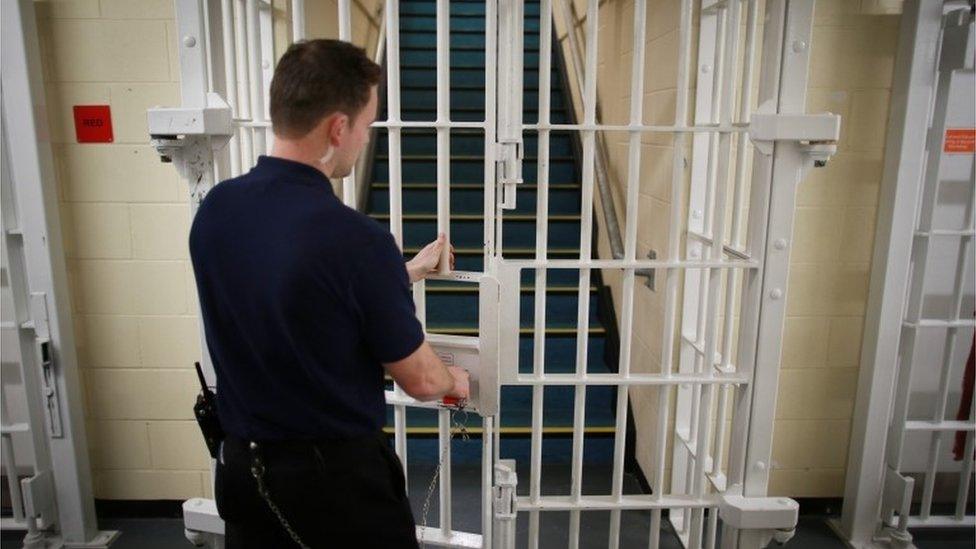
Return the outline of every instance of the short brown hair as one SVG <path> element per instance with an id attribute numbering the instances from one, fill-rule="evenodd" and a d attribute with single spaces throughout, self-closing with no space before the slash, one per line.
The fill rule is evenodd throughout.
<path id="1" fill-rule="evenodd" d="M 316 126 L 324 117 L 336 112 L 342 112 L 354 119 L 369 101 L 371 88 L 380 82 L 381 68 L 367 57 L 364 50 L 344 41 L 324 39 L 315 39 L 296 42 L 290 46 L 278 63 L 270 87 L 270 114 L 274 132 L 283 137 L 295 138 L 304 136 Z"/>

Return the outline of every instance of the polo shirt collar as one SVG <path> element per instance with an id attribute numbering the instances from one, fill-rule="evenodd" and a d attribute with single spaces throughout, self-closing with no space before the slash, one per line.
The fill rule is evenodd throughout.
<path id="1" fill-rule="evenodd" d="M 330 193 L 333 191 L 331 182 L 328 177 L 316 168 L 307 164 L 283 158 L 263 155 L 261 155 L 252 171 L 257 174 L 262 175 L 287 176 L 304 180 L 312 183 L 323 184 L 327 188 Z"/>

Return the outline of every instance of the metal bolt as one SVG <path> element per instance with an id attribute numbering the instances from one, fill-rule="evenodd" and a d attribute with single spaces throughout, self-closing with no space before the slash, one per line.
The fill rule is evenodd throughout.
<path id="1" fill-rule="evenodd" d="M 269 61 L 267 60 L 263 60 L 262 64 L 262 68 L 264 69 L 268 69 L 271 66 Z"/>
<path id="2" fill-rule="evenodd" d="M 774 243 L 774 248 L 778 250 L 785 250 L 787 246 L 787 242 L 785 239 L 779 238 L 781 239 L 777 239 Z"/>
<path id="3" fill-rule="evenodd" d="M 757 461 L 755 465 L 755 468 L 761 471 L 766 469 L 766 464 L 762 461 Z"/>
<path id="4" fill-rule="evenodd" d="M 814 167 L 819 168 L 825 167 L 827 164 L 827 160 L 815 160 L 814 163 Z"/>
<path id="5" fill-rule="evenodd" d="M 701 219 L 701 218 L 703 214 L 702 210 L 697 209 L 693 211 L 692 216 L 695 219 Z"/>
<path id="6" fill-rule="evenodd" d="M 708 74 L 711 70 L 711 69 L 710 65 L 706 64 L 704 65 L 702 65 L 701 70 L 703 74 Z"/>
<path id="7" fill-rule="evenodd" d="M 794 52 L 799 53 L 804 52 L 807 48 L 807 43 L 801 40 L 797 40 L 792 43 L 792 48 Z"/>
<path id="8" fill-rule="evenodd" d="M 193 36 L 188 35 L 183 38 L 183 43 L 185 47 L 190 48 L 194 47 L 196 44 L 196 38 Z"/>
<path id="9" fill-rule="evenodd" d="M 774 289 L 770 292 L 770 298 L 774 300 L 778 300 L 782 298 L 783 294 L 782 290 L 778 288 Z"/>

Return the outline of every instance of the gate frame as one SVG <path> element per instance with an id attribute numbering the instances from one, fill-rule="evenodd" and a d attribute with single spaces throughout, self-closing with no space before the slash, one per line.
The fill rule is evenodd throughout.
<path id="1" fill-rule="evenodd" d="M 486 12 L 486 116 L 483 122 L 449 122 L 447 0 L 437 0 L 438 116 L 435 122 L 405 122 L 399 119 L 399 32 L 397 0 L 386 0 L 388 120 L 374 124 L 390 131 L 391 231 L 399 244 L 402 240 L 399 137 L 401 128 L 436 128 L 439 152 L 448 150 L 450 128 L 476 128 L 485 131 L 485 272 L 456 274 L 506 277 L 519 268 L 622 268 L 631 287 L 637 269 L 747 269 L 739 341 L 756 340 L 757 350 L 739 348 L 736 363 L 742 365 L 735 379 L 713 372 L 662 380 L 621 370 L 628 379 L 601 382 L 623 386 L 647 384 L 676 385 L 688 380 L 712 390 L 715 384 L 736 385 L 735 415 L 726 493 L 709 496 L 624 496 L 616 488 L 611 500 L 584 504 L 576 485 L 574 499 L 553 504 L 572 511 L 574 531 L 581 510 L 638 508 L 660 511 L 671 506 L 694 509 L 699 521 L 705 508 L 717 508 L 726 525 L 723 535 L 728 547 L 759 546 L 770 539 L 788 540 L 796 523 L 796 503 L 786 498 L 765 498 L 779 367 L 796 188 L 806 169 L 823 163 L 835 150 L 840 118 L 832 114 L 806 115 L 804 109 L 814 0 L 767 0 L 767 16 L 775 14 L 764 35 L 759 111 L 735 126 L 727 115 L 718 125 L 641 126 L 638 107 L 632 106 L 632 124 L 625 126 L 598 125 L 594 116 L 596 99 L 596 40 L 588 40 L 584 124 L 527 124 L 507 119 L 496 129 L 496 68 L 511 73 L 509 84 L 521 82 L 520 44 L 497 45 L 498 22 L 521 14 L 521 0 L 488 0 Z M 552 129 L 582 131 L 584 146 L 582 234 L 592 226 L 593 165 L 596 131 L 626 131 L 639 136 L 641 131 L 718 134 L 727 147 L 733 132 L 750 138 L 757 150 L 752 180 L 769 182 L 752 186 L 748 241 L 763 245 L 744 260 L 724 261 L 722 246 L 714 246 L 709 260 L 639 260 L 631 252 L 621 260 L 593 260 L 588 240 L 581 243 L 581 260 L 505 261 L 501 244 L 502 209 L 510 206 L 520 174 L 521 142 L 508 134 L 513 124 L 540 132 Z M 239 106 L 244 120 L 232 121 L 233 96 L 229 106 L 214 92 L 214 50 L 210 42 L 216 9 L 207 9 L 203 0 L 176 0 L 183 108 L 149 110 L 150 132 L 163 127 L 152 139 L 160 153 L 173 159 L 184 176 L 194 181 L 192 208 L 215 181 L 215 154 L 236 131 L 260 144 L 269 128 L 263 98 L 262 60 L 255 56 L 234 69 L 251 89 Z M 512 547 L 518 503 L 513 463 L 498 458 L 497 415 L 483 419 L 483 536 L 451 531 L 449 510 L 438 528 L 417 529 L 423 540 L 443 545 Z M 268 28 L 259 9 L 262 0 L 223 0 L 223 6 L 246 5 L 245 21 L 235 21 L 238 39 L 244 27 L 250 51 L 265 51 L 256 26 Z M 187 529 L 220 534 L 223 528 L 210 500 L 193 499 L 183 503 Z M 438 161 L 438 227 L 448 228 L 449 159 Z M 574 429 L 574 478 L 578 478 L 582 454 L 583 381 L 571 383 L 577 386 L 577 419 Z M 411 404 L 396 391 L 393 396 L 398 453 L 406 464 L 405 406 Z M 349 0 L 339 1 L 340 37 L 348 39 Z M 449 473 L 441 473 L 441 508 L 450 507 Z M 450 436 L 449 411 L 440 411 L 440 440 Z M 589 6 L 589 35 L 596 36 L 597 1 Z M 419 317 L 423 320 L 423 283 L 413 286 Z M 499 355 L 512 350 L 511 340 L 501 333 Z M 506 176 L 499 182 L 505 199 L 496 199 L 496 170 Z M 585 327 L 587 301 L 580 298 L 580 325 Z M 304 28 L 301 18 L 293 14 L 294 36 Z M 523 510 L 552 510 L 537 500 Z M 636 225 L 631 216 L 627 242 L 633 243 Z M 450 444 L 442 446 L 441 457 L 450 464 Z M 759 0 L 728 0 L 737 10 L 740 3 L 756 4 Z M 545 380 L 522 379 L 539 389 Z M 520 103 L 522 96 L 511 95 L 501 99 Z M 577 359 L 586 357 L 586 349 L 578 346 Z M 684 0 L 684 8 L 690 15 L 692 0 Z M 179 132 L 172 131 L 174 120 L 183 124 Z M 709 7 L 725 0 L 703 0 Z M 224 71 L 236 65 L 224 59 Z M 502 310 L 499 316 L 510 319 L 510 311 Z M 230 22 L 225 10 L 220 23 Z M 508 141 L 498 142 L 495 131 Z M 627 400 L 618 398 L 618 410 Z M 492 544 L 493 525 L 498 535 Z"/>

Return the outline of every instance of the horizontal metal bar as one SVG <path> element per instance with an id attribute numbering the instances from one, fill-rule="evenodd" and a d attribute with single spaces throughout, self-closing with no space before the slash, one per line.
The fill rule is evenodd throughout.
<path id="1" fill-rule="evenodd" d="M 405 394 L 399 394 L 388 389 L 385 393 L 386 405 L 400 405 L 417 408 L 436 409 L 443 409 L 445 406 L 440 403 L 440 401 L 432 401 L 426 402 L 417 400 L 404 393 Z"/>
<path id="2" fill-rule="evenodd" d="M 906 421 L 904 427 L 905 431 L 976 431 L 976 423 L 969 421 L 927 421 L 914 420 L 910 421 Z"/>
<path id="3" fill-rule="evenodd" d="M 938 319 L 922 319 L 913 321 L 903 321 L 904 327 L 913 329 L 922 328 L 964 328 L 976 326 L 976 322 L 972 319 L 942 320 Z"/>
<path id="4" fill-rule="evenodd" d="M 20 433 L 29 432 L 30 428 L 29 424 L 25 422 L 17 423 L 10 424 L 0 425 L 0 435 L 7 435 L 15 433 Z"/>
<path id="5" fill-rule="evenodd" d="M 754 261 L 697 260 L 693 261 L 643 260 L 600 260 L 550 259 L 546 260 L 520 259 L 504 260 L 508 264 L 521 268 L 573 269 L 588 268 L 609 269 L 613 268 L 624 269 L 759 269 L 759 263 Z"/>
<path id="6" fill-rule="evenodd" d="M 927 518 L 923 518 L 916 516 L 910 516 L 907 520 L 908 528 L 952 528 L 967 527 L 971 528 L 976 527 L 976 516 L 972 515 L 965 516 L 960 519 L 954 516 L 942 515 L 934 515 Z"/>
<path id="7" fill-rule="evenodd" d="M 729 245 L 723 244 L 723 249 L 724 253 L 741 260 L 750 260 L 751 256 L 743 250 L 740 250 Z M 687 235 L 707 245 L 712 246 L 714 242 L 712 238 L 699 232 L 691 230 L 686 231 Z"/>
<path id="8" fill-rule="evenodd" d="M 686 126 L 666 125 L 643 125 L 633 124 L 623 125 L 601 124 L 524 124 L 522 129 L 528 131 L 539 130 L 562 131 L 607 131 L 661 133 L 674 133 L 678 134 L 691 133 L 747 133 L 749 129 L 748 125 L 740 124 L 723 125 L 713 124 L 706 124 Z"/>
<path id="9" fill-rule="evenodd" d="M 915 234 L 916 237 L 973 237 L 976 231 L 969 229 L 967 230 L 943 230 L 917 231 Z"/>
<path id="10" fill-rule="evenodd" d="M 658 386 L 693 385 L 740 385 L 749 383 L 749 376 L 741 374 L 726 375 L 722 374 L 710 376 L 699 374 L 672 374 L 668 375 L 631 373 L 627 375 L 613 374 L 577 374 L 546 374 L 539 376 L 532 374 L 518 374 L 514 381 L 504 385 L 559 385 L 566 386 L 585 385 L 626 386 L 635 385 Z"/>
<path id="11" fill-rule="evenodd" d="M 473 533 L 453 531 L 446 535 L 440 528 L 419 526 L 416 526 L 417 538 L 421 545 L 427 544 L 433 546 L 460 548 L 482 549 L 483 545 L 482 535 Z"/>
<path id="12" fill-rule="evenodd" d="M 483 129 L 487 126 L 484 121 L 447 121 L 443 122 L 431 121 L 403 121 L 387 120 L 385 121 L 377 121 L 370 125 L 371 128 L 424 128 L 435 129 L 439 128 L 456 129 Z M 248 119 L 234 119 L 233 123 L 236 127 L 247 128 L 270 128 L 272 124 L 268 121 L 256 121 Z"/>
<path id="13" fill-rule="evenodd" d="M 618 497 L 609 495 L 603 496 L 578 496 L 542 496 L 534 501 L 530 498 L 525 496 L 516 497 L 516 505 L 517 511 L 558 511 L 581 510 L 593 511 L 619 509 L 630 509 L 634 510 L 645 509 L 670 509 L 681 508 L 688 509 L 717 507 L 718 503 L 716 498 L 700 498 L 676 495 L 626 495 Z"/>
<path id="14" fill-rule="evenodd" d="M 0 520 L 0 530 L 7 531 L 9 530 L 14 531 L 26 531 L 28 528 L 28 524 L 26 520 L 18 520 L 13 517 L 2 517 Z"/>
<path id="15" fill-rule="evenodd" d="M 386 121 L 378 121 L 373 123 L 370 127 L 379 128 L 428 128 L 435 129 L 439 128 L 456 129 L 485 129 L 487 124 L 483 121 L 447 121 L 443 122 L 427 121 L 395 121 L 390 120 Z"/>

